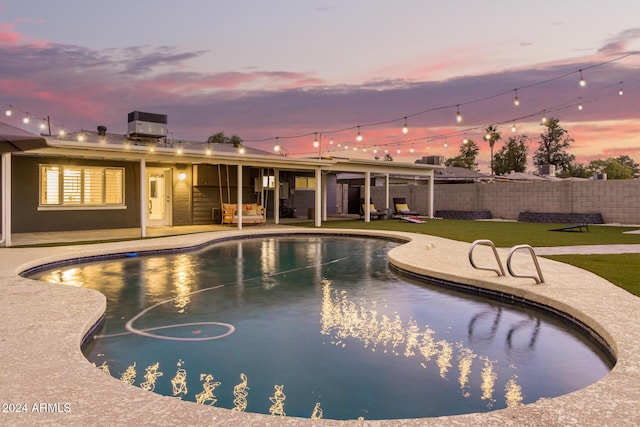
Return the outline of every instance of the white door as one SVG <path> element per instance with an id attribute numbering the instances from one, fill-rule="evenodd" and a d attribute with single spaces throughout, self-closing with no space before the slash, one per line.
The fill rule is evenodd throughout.
<path id="1" fill-rule="evenodd" d="M 171 200 L 172 174 L 170 168 L 147 168 L 147 175 L 148 211 L 147 226 L 171 226 Z"/>

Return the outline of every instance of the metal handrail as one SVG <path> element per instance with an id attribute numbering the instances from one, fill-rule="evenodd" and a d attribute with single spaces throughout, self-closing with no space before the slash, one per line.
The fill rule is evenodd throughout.
<path id="1" fill-rule="evenodd" d="M 498 276 L 505 276 L 506 274 L 502 264 L 495 245 L 491 240 L 477 240 L 472 243 L 469 252 L 469 260 L 472 266 L 477 269 L 484 270 L 492 271 L 496 272 Z M 499 270 L 494 268 L 478 266 L 475 263 L 473 259 L 473 249 L 478 245 L 482 245 L 491 247 L 499 267 Z"/>
<path id="2" fill-rule="evenodd" d="M 526 278 L 530 278 L 535 280 L 537 284 L 544 283 L 544 279 L 534 250 L 530 245 L 525 244 L 512 247 L 508 256 L 507 263 L 507 268 L 510 274 L 514 277 Z M 537 272 L 538 276 L 518 275 L 514 273 L 511 267 L 511 261 L 513 254 L 517 251 L 522 249 L 527 249 L 530 253 L 534 262 Z"/>

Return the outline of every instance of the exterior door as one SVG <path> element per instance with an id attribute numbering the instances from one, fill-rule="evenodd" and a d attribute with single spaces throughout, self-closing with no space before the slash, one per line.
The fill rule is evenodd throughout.
<path id="1" fill-rule="evenodd" d="M 147 191 L 148 201 L 147 226 L 171 226 L 171 199 L 172 177 L 172 172 L 170 168 L 147 168 Z"/>

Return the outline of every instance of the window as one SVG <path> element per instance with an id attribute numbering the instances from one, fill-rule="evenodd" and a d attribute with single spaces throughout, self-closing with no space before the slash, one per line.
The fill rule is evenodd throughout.
<path id="1" fill-rule="evenodd" d="M 40 165 L 40 207 L 124 207 L 124 168 L 114 167 Z"/>
<path id="2" fill-rule="evenodd" d="M 295 179 L 295 189 L 298 190 L 315 190 L 316 182 L 316 181 L 315 177 L 304 177 L 296 176 Z"/>

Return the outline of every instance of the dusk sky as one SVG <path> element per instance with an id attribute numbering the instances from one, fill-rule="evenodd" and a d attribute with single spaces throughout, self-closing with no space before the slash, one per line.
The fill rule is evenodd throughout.
<path id="1" fill-rule="evenodd" d="M 172 1 L 0 0 L 0 108 L 12 108 L 13 116 L 0 116 L 2 121 L 36 132 L 44 117 L 50 117 L 55 134 L 62 125 L 69 132 L 105 125 L 110 133 L 127 133 L 127 113 L 137 110 L 167 115 L 172 138 L 203 141 L 216 132 L 239 135 L 250 146 L 270 150 L 277 140 L 291 155 L 314 155 L 314 133 L 322 134 L 322 154 L 373 159 L 375 148 L 382 157 L 385 149 L 398 161 L 409 161 L 430 155 L 455 156 L 465 136 L 480 145 L 480 170 L 488 172 L 489 152 L 482 128 L 497 123 L 504 140 L 512 135 L 511 126 L 530 137 L 530 169 L 543 114 L 556 118 L 575 140 L 569 151 L 581 162 L 627 154 L 640 163 L 640 1 L 587 2 L 574 0 L 523 2 L 496 0 L 488 2 L 376 1 Z M 355 141 L 358 125 L 364 140 Z M 587 85 L 579 86 L 580 69 Z M 407 116 L 408 134 L 401 133 Z M 455 121 L 458 108 L 464 121 Z M 27 113 L 32 123 L 21 123 Z M 516 90 L 520 105 L 514 106 Z"/>

